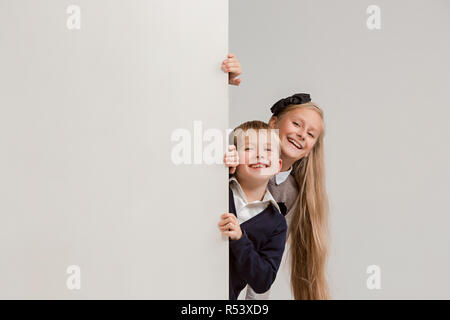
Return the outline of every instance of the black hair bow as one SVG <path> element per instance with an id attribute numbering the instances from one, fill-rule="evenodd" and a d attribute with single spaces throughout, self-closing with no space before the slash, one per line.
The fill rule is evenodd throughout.
<path id="1" fill-rule="evenodd" d="M 270 109 L 272 113 L 276 116 L 278 114 L 289 105 L 306 103 L 311 101 L 310 95 L 305 93 L 299 93 L 283 99 L 281 99 L 273 105 Z"/>
<path id="2" fill-rule="evenodd" d="M 277 202 L 278 205 L 280 209 L 280 213 L 284 216 L 286 216 L 287 212 L 287 208 L 284 202 Z"/>

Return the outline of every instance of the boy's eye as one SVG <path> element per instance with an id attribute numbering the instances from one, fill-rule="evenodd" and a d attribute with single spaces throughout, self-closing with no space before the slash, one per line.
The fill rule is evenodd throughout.
<path id="1" fill-rule="evenodd" d="M 297 122 L 293 122 L 294 125 L 299 126 L 299 124 Z"/>

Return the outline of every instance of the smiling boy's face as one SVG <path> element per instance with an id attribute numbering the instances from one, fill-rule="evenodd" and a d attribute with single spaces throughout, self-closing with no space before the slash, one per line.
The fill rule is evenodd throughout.
<path id="1" fill-rule="evenodd" d="M 244 180 L 255 182 L 261 181 L 262 182 L 268 181 L 272 176 L 280 172 L 282 162 L 281 161 L 279 152 L 280 148 L 277 134 L 277 130 L 271 129 L 250 129 L 248 130 L 239 132 L 236 134 L 237 140 L 237 150 L 239 157 L 239 163 L 235 174 L 239 181 Z"/>

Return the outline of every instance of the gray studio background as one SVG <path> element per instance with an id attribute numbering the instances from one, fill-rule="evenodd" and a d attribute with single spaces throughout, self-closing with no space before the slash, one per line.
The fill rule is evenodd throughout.
<path id="1" fill-rule="evenodd" d="M 327 185 L 331 210 L 331 251 L 328 268 L 332 296 L 336 299 L 450 298 L 450 232 L 450 206 L 448 200 L 450 189 L 449 106 L 450 72 L 448 31 L 450 27 L 450 2 L 445 0 L 372 1 L 350 0 L 340 1 L 308 0 L 230 0 L 230 51 L 236 53 L 243 67 L 241 87 L 230 89 L 230 123 L 232 128 L 244 121 L 254 119 L 269 120 L 269 106 L 279 99 L 297 92 L 308 92 L 325 111 L 327 133 L 325 141 L 326 145 Z M 287 275 L 281 271 L 272 290 L 272 299 L 291 298 L 288 288 Z M 381 30 L 370 31 L 366 26 L 368 5 L 378 5 L 381 10 Z M 381 269 L 381 290 L 369 290 L 366 285 L 368 265 L 378 265 Z"/>

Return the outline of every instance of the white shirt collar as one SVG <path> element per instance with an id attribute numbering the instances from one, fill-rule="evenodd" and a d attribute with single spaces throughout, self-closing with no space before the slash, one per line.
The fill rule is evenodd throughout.
<path id="1" fill-rule="evenodd" d="M 281 211 L 276 201 L 268 189 L 266 189 L 263 199 L 260 201 L 254 201 L 249 203 L 237 179 L 234 176 L 229 179 L 231 189 L 232 189 L 235 200 L 236 213 L 237 213 L 239 220 L 241 215 L 240 214 L 241 210 L 245 208 L 249 209 L 251 207 L 257 210 L 251 214 L 251 216 L 262 211 L 261 209 L 271 203 L 274 205 L 277 210 L 281 213 Z M 239 221 L 242 223 L 243 221 Z"/>
<path id="2" fill-rule="evenodd" d="M 289 170 L 281 172 L 276 175 L 275 176 L 275 181 L 277 185 L 281 184 L 282 183 L 287 179 L 290 174 L 292 170 L 292 165 Z"/>

